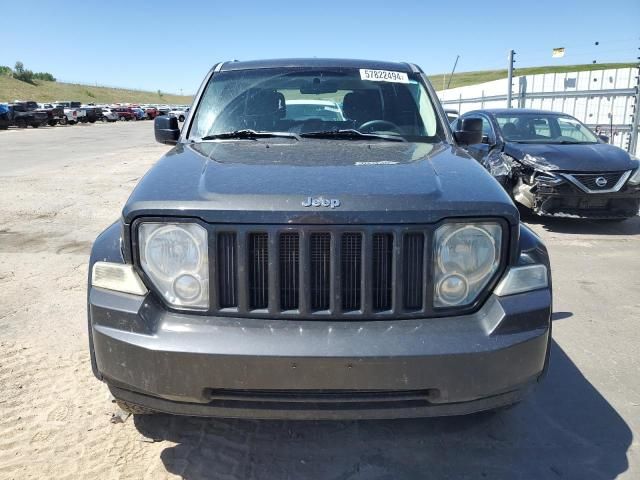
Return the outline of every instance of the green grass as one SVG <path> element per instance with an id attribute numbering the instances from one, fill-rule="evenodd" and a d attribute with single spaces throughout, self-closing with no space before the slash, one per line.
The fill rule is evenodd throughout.
<path id="1" fill-rule="evenodd" d="M 580 65 L 548 66 L 517 68 L 514 71 L 514 76 L 553 73 L 600 70 L 607 69 L 631 67 L 636 67 L 638 63 L 604 63 L 602 64 L 584 64 Z M 449 88 L 453 88 L 477 84 L 500 79 L 507 78 L 507 69 L 500 70 L 492 70 L 454 73 Z M 443 74 L 437 74 L 428 76 L 436 90 L 441 90 L 443 83 Z M 446 75 L 446 82 L 449 83 L 449 72 Z"/>
<path id="2" fill-rule="evenodd" d="M 0 75 L 0 102 L 12 101 L 16 99 L 43 102 L 58 100 L 80 101 L 86 103 L 148 103 L 171 104 L 191 104 L 192 96 L 185 96 L 166 94 L 159 96 L 157 92 L 152 92 L 120 88 L 96 87 L 89 85 L 42 81 L 36 80 L 34 85 L 23 82 L 6 75 Z M 600 70 L 613 68 L 636 67 L 635 63 L 609 63 L 607 64 L 592 64 L 557 66 L 546 66 L 519 68 L 514 71 L 514 75 L 526 75 L 546 73 Z M 472 85 L 499 79 L 507 77 L 507 69 L 455 73 L 451 81 L 450 88 Z M 443 73 L 429 76 L 436 90 L 442 89 L 443 79 Z M 448 83 L 449 74 L 445 74 Z"/>
<path id="3" fill-rule="evenodd" d="M 191 104 L 192 96 L 186 96 L 167 94 L 159 96 L 157 92 L 152 92 L 128 89 L 101 87 L 94 87 L 90 85 L 74 84 L 36 80 L 34 85 L 26 83 L 5 75 L 0 75 L 0 102 L 8 102 L 16 100 L 33 100 L 39 102 L 46 102 L 58 100 L 77 101 L 85 103 L 109 104 L 114 103 L 140 103 L 163 104 Z"/>

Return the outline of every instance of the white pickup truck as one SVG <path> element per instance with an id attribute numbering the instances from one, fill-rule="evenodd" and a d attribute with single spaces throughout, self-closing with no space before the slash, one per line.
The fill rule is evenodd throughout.
<path id="1" fill-rule="evenodd" d="M 168 113 L 169 116 L 174 116 L 174 117 L 178 118 L 179 122 L 184 122 L 189 112 L 190 108 L 191 107 L 187 107 L 181 106 L 183 107 L 175 107 L 171 109 Z"/>
<path id="2" fill-rule="evenodd" d="M 72 125 L 79 122 L 83 122 L 86 116 L 86 110 L 81 108 L 81 102 L 58 101 L 53 103 L 55 106 L 64 108 L 64 112 L 68 123 Z"/>

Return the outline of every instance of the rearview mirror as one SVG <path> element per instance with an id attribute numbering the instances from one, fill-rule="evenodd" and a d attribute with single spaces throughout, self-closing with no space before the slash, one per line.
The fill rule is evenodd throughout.
<path id="1" fill-rule="evenodd" d="M 177 144 L 180 134 L 180 130 L 178 120 L 178 118 L 172 116 L 164 115 L 162 116 L 157 116 L 154 120 L 154 132 L 156 141 L 163 144 L 173 145 Z"/>
<path id="2" fill-rule="evenodd" d="M 300 94 L 322 94 L 335 93 L 338 91 L 338 87 L 336 83 L 331 81 L 323 81 L 318 78 L 315 78 L 312 80 L 304 83 L 300 88 Z"/>
<path id="3" fill-rule="evenodd" d="M 598 138 L 604 142 L 605 143 L 609 143 L 610 138 L 606 135 L 598 135 Z"/>
<path id="4" fill-rule="evenodd" d="M 482 120 L 478 118 L 467 118 L 457 122 L 458 127 L 462 126 L 461 130 L 454 131 L 454 137 L 457 143 L 463 146 L 481 143 L 483 138 L 482 129 Z"/>

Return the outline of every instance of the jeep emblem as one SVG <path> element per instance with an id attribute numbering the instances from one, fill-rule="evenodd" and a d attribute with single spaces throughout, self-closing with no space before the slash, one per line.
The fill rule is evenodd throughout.
<path id="1" fill-rule="evenodd" d="M 329 207 L 332 209 L 340 207 L 341 203 L 339 199 L 329 199 L 321 197 L 313 198 L 315 197 L 307 197 L 306 201 L 301 202 L 303 207 Z"/>
<path id="2" fill-rule="evenodd" d="M 595 180 L 596 185 L 601 188 L 605 187 L 607 185 L 607 181 L 606 178 L 599 176 L 601 177 L 597 177 Z"/>

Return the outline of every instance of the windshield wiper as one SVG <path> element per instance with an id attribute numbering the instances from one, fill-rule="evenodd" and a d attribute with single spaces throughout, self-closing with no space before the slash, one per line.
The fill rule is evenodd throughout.
<path id="1" fill-rule="evenodd" d="M 280 132 L 258 131 L 250 129 L 239 130 L 208 135 L 201 138 L 200 140 L 229 139 L 247 139 L 254 140 L 260 138 L 273 138 L 277 137 L 286 138 L 293 138 L 299 141 L 300 139 L 299 135 L 291 132 Z"/>
<path id="2" fill-rule="evenodd" d="M 302 133 L 301 132 L 300 137 L 319 138 L 332 138 L 345 139 L 360 140 L 364 139 L 373 140 L 383 140 L 405 142 L 407 141 L 400 136 L 368 133 L 363 133 L 355 129 L 338 129 L 334 130 L 319 131 Z"/>

